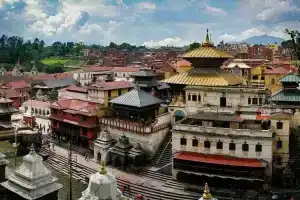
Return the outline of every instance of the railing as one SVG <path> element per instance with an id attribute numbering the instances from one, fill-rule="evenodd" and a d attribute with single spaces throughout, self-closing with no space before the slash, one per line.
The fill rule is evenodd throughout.
<path id="1" fill-rule="evenodd" d="M 125 120 L 116 119 L 102 118 L 101 121 L 102 124 L 104 124 L 115 127 L 119 129 L 133 131 L 139 133 L 151 133 L 156 132 L 163 129 L 168 127 L 169 126 L 169 122 L 162 124 L 158 126 L 153 127 L 153 122 L 151 125 L 147 125 L 141 124 L 136 123 Z"/>
<path id="2" fill-rule="evenodd" d="M 268 130 L 263 130 L 243 129 L 234 129 L 228 128 L 212 127 L 208 127 L 192 125 L 180 124 L 176 124 L 173 126 L 173 130 L 181 131 L 185 131 L 196 132 L 212 134 L 229 135 L 243 136 L 254 137 L 272 138 L 272 133 Z"/>
<path id="3" fill-rule="evenodd" d="M 165 151 L 168 147 L 172 140 L 172 137 L 171 137 L 166 145 L 159 158 L 157 159 L 159 160 L 155 163 L 158 164 L 163 155 Z"/>

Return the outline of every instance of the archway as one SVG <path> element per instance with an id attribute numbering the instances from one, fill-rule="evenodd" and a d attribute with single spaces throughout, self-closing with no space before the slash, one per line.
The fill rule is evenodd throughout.
<path id="1" fill-rule="evenodd" d="M 183 111 L 177 110 L 174 115 L 175 117 L 175 122 L 176 122 L 184 118 L 185 115 Z"/>

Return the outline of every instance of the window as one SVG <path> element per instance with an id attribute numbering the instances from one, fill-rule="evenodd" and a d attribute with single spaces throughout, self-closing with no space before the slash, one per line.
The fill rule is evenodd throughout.
<path id="1" fill-rule="evenodd" d="M 248 105 L 251 105 L 251 97 L 248 97 Z"/>
<path id="2" fill-rule="evenodd" d="M 193 94 L 195 95 L 192 95 L 192 101 L 197 101 L 197 95 Z"/>
<path id="3" fill-rule="evenodd" d="M 121 96 L 122 94 L 122 90 L 120 88 L 118 91 L 118 96 Z"/>
<path id="4" fill-rule="evenodd" d="M 86 116 L 82 116 L 82 120 L 85 121 L 87 120 L 87 117 Z"/>
<path id="5" fill-rule="evenodd" d="M 180 145 L 186 145 L 187 141 L 186 138 L 181 138 L 180 141 Z"/>
<path id="6" fill-rule="evenodd" d="M 275 84 L 275 79 L 273 77 L 271 80 L 271 84 Z"/>
<path id="7" fill-rule="evenodd" d="M 262 152 L 262 145 L 259 143 L 258 143 L 255 148 L 255 151 L 258 152 Z"/>
<path id="8" fill-rule="evenodd" d="M 109 89 L 108 94 L 108 98 L 112 97 L 111 96 L 111 91 Z"/>
<path id="9" fill-rule="evenodd" d="M 31 112 L 33 113 L 34 112 L 34 108 L 31 108 Z"/>
<path id="10" fill-rule="evenodd" d="M 242 146 L 242 151 L 247 152 L 249 151 L 249 145 L 245 142 Z"/>
<path id="11" fill-rule="evenodd" d="M 282 165 L 282 158 L 280 156 L 276 156 L 275 163 L 276 161 L 276 165 Z"/>
<path id="12" fill-rule="evenodd" d="M 201 95 L 199 93 L 198 97 L 198 101 L 201 102 Z"/>
<path id="13" fill-rule="evenodd" d="M 192 95 L 188 94 L 188 101 L 191 101 L 191 96 Z"/>
<path id="14" fill-rule="evenodd" d="M 43 111 L 43 115 L 47 114 L 46 113 L 44 109 Z"/>
<path id="15" fill-rule="evenodd" d="M 115 76 L 117 76 L 117 73 L 115 73 Z"/>
<path id="16" fill-rule="evenodd" d="M 265 80 L 265 77 L 263 76 L 261 76 L 261 80 Z"/>
<path id="17" fill-rule="evenodd" d="M 217 149 L 223 149 L 223 142 L 220 141 L 220 139 L 217 143 Z"/>
<path id="18" fill-rule="evenodd" d="M 37 110 L 40 112 L 38 112 L 40 116 L 42 113 L 41 109 Z"/>
<path id="19" fill-rule="evenodd" d="M 258 80 L 258 75 L 253 75 L 252 78 L 254 80 Z"/>
<path id="20" fill-rule="evenodd" d="M 47 111 L 47 115 L 51 114 L 50 113 L 48 109 Z"/>
<path id="21" fill-rule="evenodd" d="M 206 140 L 204 143 L 204 148 L 210 148 L 211 143 L 210 145 L 210 143 L 211 142 Z"/>
<path id="22" fill-rule="evenodd" d="M 236 145 L 232 140 L 230 144 L 229 142 L 229 150 L 231 151 L 235 151 L 236 147 Z"/>
<path id="23" fill-rule="evenodd" d="M 264 99 L 260 98 L 259 99 L 259 105 L 262 105 L 262 100 Z"/>
<path id="24" fill-rule="evenodd" d="M 283 144 L 281 140 L 279 139 L 281 138 L 278 138 L 277 143 L 276 147 L 277 145 L 277 149 L 281 149 L 282 148 L 282 144 Z"/>
<path id="25" fill-rule="evenodd" d="M 220 97 L 220 107 L 226 107 L 227 103 L 226 102 L 226 97 Z"/>
<path id="26" fill-rule="evenodd" d="M 279 121 L 279 122 L 276 123 L 276 129 L 283 129 L 283 123 Z"/>
<path id="27" fill-rule="evenodd" d="M 198 140 L 197 139 L 193 139 L 192 142 L 192 146 L 194 147 L 198 147 Z"/>
<path id="28" fill-rule="evenodd" d="M 125 73 L 123 73 L 123 77 L 125 77 Z"/>
<path id="29" fill-rule="evenodd" d="M 253 98 L 252 100 L 252 104 L 257 105 L 258 103 L 258 98 Z"/>

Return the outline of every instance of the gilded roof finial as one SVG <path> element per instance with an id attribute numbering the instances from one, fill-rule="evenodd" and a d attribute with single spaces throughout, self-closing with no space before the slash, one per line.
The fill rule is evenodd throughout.
<path id="1" fill-rule="evenodd" d="M 203 196 L 202 195 L 203 200 L 211 200 L 212 196 L 210 193 L 210 191 L 207 183 L 205 183 L 204 191 Z"/>
<path id="2" fill-rule="evenodd" d="M 177 101 L 179 102 L 183 102 L 183 97 L 181 92 L 180 94 Z"/>
<path id="3" fill-rule="evenodd" d="M 209 34 L 208 28 L 207 31 L 205 43 L 210 43 Z"/>
<path id="4" fill-rule="evenodd" d="M 101 160 L 101 163 L 99 171 L 100 174 L 104 175 L 108 172 L 107 171 L 105 167 L 105 161 L 103 160 Z"/>

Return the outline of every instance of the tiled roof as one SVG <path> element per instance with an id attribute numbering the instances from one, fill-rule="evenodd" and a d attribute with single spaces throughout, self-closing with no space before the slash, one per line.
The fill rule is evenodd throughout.
<path id="1" fill-rule="evenodd" d="M 89 90 L 85 87 L 80 87 L 73 85 L 72 85 L 67 88 L 65 88 L 65 90 L 70 91 L 78 92 L 83 93 L 87 93 L 88 91 Z"/>
<path id="2" fill-rule="evenodd" d="M 176 160 L 177 159 L 204 163 L 221 165 L 225 165 L 241 167 L 260 168 L 266 167 L 266 163 L 260 160 L 251 158 L 241 158 L 228 156 L 222 155 L 216 155 L 204 154 L 193 152 L 181 152 L 175 155 Z"/>
<path id="3" fill-rule="evenodd" d="M 295 83 L 300 83 L 300 76 L 296 74 L 290 73 L 288 73 L 288 74 L 281 78 L 280 81 L 282 83 L 294 82 Z"/>
<path id="4" fill-rule="evenodd" d="M 41 101 L 35 100 L 30 100 L 26 101 L 21 105 L 30 107 L 33 106 L 31 107 L 44 108 L 49 108 L 51 104 L 50 102 Z"/>
<path id="5" fill-rule="evenodd" d="M 185 66 L 191 66 L 191 63 L 189 61 L 182 59 L 180 61 L 179 59 L 176 63 L 177 68 L 178 67 Z"/>
<path id="6" fill-rule="evenodd" d="M 87 66 L 79 70 L 78 71 L 78 72 L 82 71 L 83 72 L 97 72 L 110 71 L 114 69 L 114 67 L 101 66 L 93 65 L 91 66 Z"/>
<path id="7" fill-rule="evenodd" d="M 251 69 L 251 67 L 244 63 L 240 62 L 232 62 L 228 64 L 229 65 L 222 67 L 225 69 L 237 68 L 244 69 Z"/>
<path id="8" fill-rule="evenodd" d="M 133 77 L 154 77 L 158 75 L 152 70 L 150 69 L 139 69 L 141 70 L 130 75 Z"/>
<path id="9" fill-rule="evenodd" d="M 29 85 L 26 81 L 22 80 L 18 81 L 13 81 L 8 83 L 9 86 L 14 89 L 27 88 L 29 87 Z"/>
<path id="10" fill-rule="evenodd" d="M 242 83 L 243 82 L 242 78 L 232 74 L 221 72 L 217 72 L 211 69 L 207 68 L 192 68 L 192 69 L 183 73 L 178 74 L 171 77 L 162 81 L 163 82 L 171 84 L 195 85 L 212 86 L 221 86 L 238 85 Z"/>
<path id="11" fill-rule="evenodd" d="M 76 83 L 76 81 L 72 78 L 67 78 L 63 79 L 47 80 L 41 82 L 41 83 L 35 86 L 36 88 L 41 87 L 54 88 L 64 87 L 72 85 L 75 85 Z"/>
<path id="12" fill-rule="evenodd" d="M 184 54 L 183 57 L 184 58 L 232 58 L 234 57 L 230 55 L 217 49 L 214 47 L 200 47 L 200 48 L 193 50 Z"/>
<path id="13" fill-rule="evenodd" d="M 143 90 L 138 89 L 134 89 L 130 91 L 118 97 L 117 97 L 110 101 L 110 103 L 123 105 L 135 107 L 144 107 L 152 105 L 159 104 L 162 102 L 161 100 L 155 97 L 150 94 L 143 91 Z"/>
<path id="14" fill-rule="evenodd" d="M 281 112 L 277 113 L 274 113 L 270 115 L 271 119 L 290 119 L 292 115 L 287 113 Z"/>
<path id="15" fill-rule="evenodd" d="M 274 74 L 275 76 L 275 74 L 282 75 L 287 74 L 289 71 L 283 67 L 276 67 L 278 68 L 268 69 L 265 71 L 265 74 L 270 74 L 270 75 Z"/>
<path id="16" fill-rule="evenodd" d="M 90 116 L 95 116 L 96 114 L 96 109 L 95 111 L 96 105 L 96 103 L 79 100 L 71 99 L 62 99 L 64 100 L 59 100 L 55 102 L 50 105 L 51 108 L 55 108 L 61 110 L 72 110 L 76 111 L 77 114 L 80 114 Z"/>
<path id="17" fill-rule="evenodd" d="M 137 72 L 141 69 L 138 68 L 126 67 L 116 67 L 110 71 L 117 72 Z"/>
<path id="18" fill-rule="evenodd" d="M 127 81 L 114 81 L 112 82 L 102 82 L 91 85 L 89 88 L 99 90 L 113 90 L 127 88 L 133 88 L 134 86 L 131 82 Z"/>
<path id="19" fill-rule="evenodd" d="M 60 79 L 71 78 L 73 77 L 73 73 L 71 72 L 63 72 L 65 73 L 49 74 L 45 74 L 33 76 L 31 77 L 33 81 L 34 80 L 42 80 L 40 81 L 47 80 L 55 80 Z"/>
<path id="20" fill-rule="evenodd" d="M 290 90 L 282 89 L 272 95 L 271 97 L 271 101 L 291 102 L 300 102 L 300 90 L 296 89 L 294 90 Z"/>
<path id="21" fill-rule="evenodd" d="M 9 88 L 2 88 L 4 87 L 0 88 L 0 96 L 8 98 L 12 98 L 19 97 L 19 96 L 16 90 Z"/>

